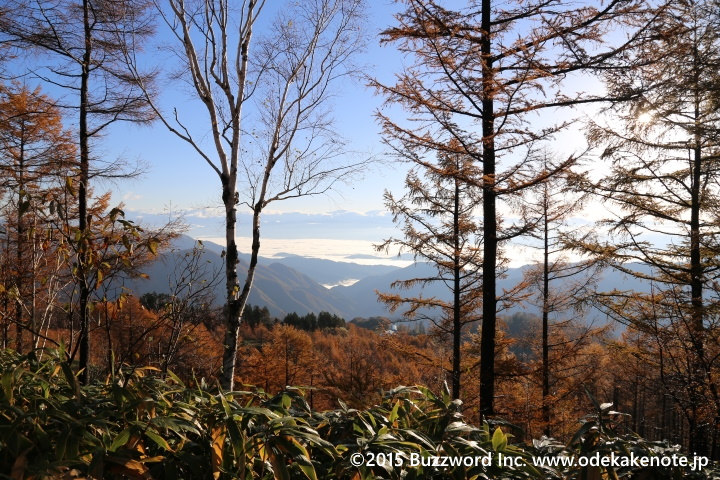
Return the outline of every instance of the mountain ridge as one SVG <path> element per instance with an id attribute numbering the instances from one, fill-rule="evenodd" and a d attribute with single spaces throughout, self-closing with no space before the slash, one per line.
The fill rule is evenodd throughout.
<path id="1" fill-rule="evenodd" d="M 402 291 L 389 288 L 393 281 L 435 275 L 435 268 L 430 264 L 418 263 L 402 268 L 387 266 L 370 266 L 292 255 L 287 258 L 262 258 L 258 265 L 248 304 L 267 306 L 273 316 L 281 318 L 288 313 L 295 312 L 301 315 L 313 312 L 327 311 L 349 320 L 356 317 L 390 316 L 386 307 L 378 302 L 376 292 L 386 292 L 395 291 L 408 296 L 438 297 L 444 300 L 450 300 L 450 290 L 440 282 Z M 185 237 L 176 242 L 172 251 L 163 254 L 161 258 L 145 269 L 150 280 L 132 280 L 132 288 L 138 295 L 151 292 L 168 293 L 168 279 L 178 258 L 189 253 L 196 244 L 195 240 Z M 641 283 L 632 279 L 623 279 L 623 275 L 616 271 L 606 271 L 598 284 L 600 290 L 607 291 L 617 288 L 643 290 Z M 222 272 L 224 266 L 221 254 L 222 247 L 211 242 L 202 242 L 204 260 L 212 271 Z M 522 280 L 525 267 L 508 269 L 498 281 L 498 288 L 508 290 Z M 359 275 L 357 281 L 351 285 L 326 288 L 321 282 L 328 279 L 338 279 L 344 276 Z M 503 312 L 507 314 L 524 311 L 531 313 L 538 309 L 527 303 L 517 304 Z M 222 304 L 224 297 L 224 276 L 215 287 L 216 304 Z M 240 258 L 240 280 L 243 281 L 242 269 L 247 269 L 249 255 L 243 254 Z M 599 311 L 591 311 L 593 317 L 601 316 Z"/>

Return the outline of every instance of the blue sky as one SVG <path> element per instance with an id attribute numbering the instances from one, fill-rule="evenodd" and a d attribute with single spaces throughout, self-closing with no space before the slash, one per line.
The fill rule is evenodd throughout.
<path id="1" fill-rule="evenodd" d="M 370 167 L 362 176 L 326 195 L 310 196 L 271 204 L 262 217 L 262 255 L 270 255 L 283 252 L 337 259 L 356 254 L 369 255 L 374 253 L 372 246 L 398 233 L 384 207 L 383 192 L 387 189 L 397 197 L 402 196 L 407 166 L 385 156 L 379 128 L 372 115 L 378 108 L 400 120 L 404 114 L 398 107 L 382 106 L 382 98 L 375 95 L 361 79 L 338 85 L 333 111 L 339 133 L 350 141 L 349 148 L 366 156 L 373 156 L 386 160 Z M 223 243 L 224 228 L 220 197 L 220 183 L 216 174 L 191 147 L 168 131 L 161 122 L 148 126 L 115 123 L 94 153 L 111 159 L 121 157 L 142 162 L 148 166 L 143 177 L 129 181 L 95 185 L 96 191 L 113 190 L 113 202 L 123 202 L 128 216 L 152 226 L 166 219 L 168 213 L 181 214 L 187 222 L 191 236 Z M 398 6 L 386 0 L 370 1 L 367 51 L 358 59 L 365 74 L 391 84 L 396 72 L 401 71 L 404 62 L 411 63 L 413 59 L 405 59 L 391 46 L 380 46 L 378 32 L 395 23 L 392 13 Z M 177 82 L 163 83 L 158 102 L 167 112 L 176 107 L 183 121 L 208 131 L 206 113 L 188 100 L 188 87 Z M 240 206 L 238 232 L 240 251 L 249 252 L 250 214 Z M 166 68 L 172 66 L 172 56 L 154 44 L 147 46 L 147 62 Z M 564 154 L 578 148 L 578 136 L 566 135 L 552 147 Z M 558 116 L 549 111 L 544 117 L 535 118 L 536 126 L 557 121 Z M 510 255 L 518 264 L 527 262 L 527 255 L 514 249 Z M 157 38 L 159 42 L 172 40 L 160 24 Z M 578 88 L 585 88 L 585 79 L 580 79 Z M 276 6 L 280 4 L 270 1 L 267 5 Z M 70 124 L 75 119 L 65 118 Z M 512 214 L 503 212 L 506 218 Z"/>
<path id="2" fill-rule="evenodd" d="M 158 122 L 151 126 L 119 125 L 113 127 L 104 143 L 104 149 L 111 155 L 121 155 L 129 159 L 141 159 L 147 166 L 147 172 L 139 179 L 107 186 L 113 190 L 114 201 L 123 201 L 129 216 L 151 223 L 158 220 L 157 215 L 168 211 L 183 212 L 190 228 L 188 235 L 220 242 L 224 234 L 218 177 L 192 149 Z M 313 255 L 310 245 L 346 245 L 349 253 L 372 254 L 371 246 L 396 233 L 389 215 L 384 210 L 383 193 L 386 188 L 397 193 L 402 192 L 406 167 L 393 162 L 381 162 L 370 167 L 359 177 L 327 194 L 288 200 L 271 204 L 263 217 L 262 235 L 266 245 L 285 244 L 285 252 Z M 382 99 L 378 97 L 359 79 L 339 86 L 333 109 L 338 131 L 350 141 L 349 148 L 364 156 L 384 157 L 379 129 L 373 117 L 374 111 L 381 107 Z M 366 74 L 389 81 L 401 66 L 402 58 L 392 47 L 379 45 L 378 32 L 393 23 L 392 12 L 396 7 L 391 2 L 372 2 L 369 12 L 371 29 L 367 49 L 358 60 Z M 168 84 L 163 87 L 160 102 L 167 110 L 176 106 L 182 117 L 202 126 L 204 112 L 193 108 L 178 85 Z M 250 236 L 250 217 L 248 211 L 240 209 L 238 232 L 241 249 L 248 251 L 241 238 Z M 315 242 L 288 241 L 314 238 Z"/>
<path id="3" fill-rule="evenodd" d="M 377 255 L 371 246 L 399 233 L 394 227 L 391 216 L 385 210 L 382 193 L 387 189 L 397 197 L 402 196 L 407 166 L 385 156 L 379 128 L 372 115 L 380 108 L 398 118 L 405 114 L 399 108 L 382 105 L 382 98 L 377 96 L 359 79 L 338 86 L 338 94 L 333 100 L 333 111 L 340 134 L 350 140 L 349 148 L 366 156 L 375 156 L 386 161 L 371 166 L 362 176 L 326 195 L 310 196 L 271 204 L 263 215 L 261 234 L 263 239 L 261 255 L 271 255 L 282 252 L 329 258 L 338 260 L 353 254 Z M 224 244 L 224 225 L 220 197 L 219 180 L 211 168 L 186 144 L 158 122 L 149 128 L 127 125 L 116 126 L 107 139 L 106 147 L 110 153 L 143 160 L 149 168 L 141 179 L 112 186 L 115 201 L 124 201 L 129 216 L 151 224 L 164 217 L 163 212 L 183 213 L 191 236 Z M 405 59 L 391 46 L 380 46 L 378 33 L 395 22 L 391 14 L 398 5 L 383 0 L 370 3 L 369 16 L 370 30 L 366 52 L 358 59 L 366 74 L 387 83 L 393 83 L 395 73 L 401 71 L 404 62 L 411 63 L 414 59 Z M 187 87 L 169 83 L 162 90 L 160 101 L 167 111 L 176 108 L 184 121 L 207 131 L 205 113 L 187 100 Z M 237 233 L 239 246 L 244 253 L 250 250 L 250 213 L 240 205 Z M 553 148 L 564 155 L 580 148 L 577 134 L 568 136 L 566 132 Z M 557 113 L 548 112 L 533 120 L 535 126 L 558 121 Z M 511 248 L 511 257 L 517 265 L 528 262 L 528 254 L 516 248 Z M 575 79 L 576 88 L 587 88 L 587 79 Z M 568 118 L 579 113 L 563 112 L 563 117 Z M 502 213 L 506 218 L 513 215 L 507 211 Z M 159 38 L 167 37 L 161 28 Z"/>

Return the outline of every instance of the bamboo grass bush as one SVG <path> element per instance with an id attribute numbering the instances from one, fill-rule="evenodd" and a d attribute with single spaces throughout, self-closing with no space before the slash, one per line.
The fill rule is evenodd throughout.
<path id="1" fill-rule="evenodd" d="M 529 445 L 512 444 L 512 437 L 494 425 L 471 426 L 463 419 L 460 401 L 453 401 L 446 390 L 437 395 L 423 387 L 400 387 L 386 393 L 383 403 L 366 410 L 350 409 L 340 401 L 341 409 L 323 412 L 312 411 L 300 390 L 292 388 L 273 396 L 259 390 L 221 392 L 199 380 L 188 386 L 171 372 L 164 376 L 155 368 L 127 368 L 110 374 L 104 382 L 81 386 L 62 349 L 33 352 L 22 357 L 9 350 L 0 350 L 0 478 L 195 479 L 483 479 L 487 478 L 508 479 L 720 478 L 711 467 L 698 472 L 676 469 L 622 469 L 533 467 L 533 458 L 565 456 L 577 458 L 594 454 L 677 455 L 677 447 L 614 432 L 610 421 L 617 413 L 595 402 L 597 412 L 583 420 L 577 434 L 567 446 L 546 437 Z M 433 458 L 492 458 L 489 464 L 432 465 Z M 513 465 L 502 465 L 499 454 L 518 459 Z"/>

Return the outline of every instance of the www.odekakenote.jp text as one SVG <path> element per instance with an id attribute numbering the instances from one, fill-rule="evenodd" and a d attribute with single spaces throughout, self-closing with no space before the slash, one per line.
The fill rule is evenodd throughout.
<path id="1" fill-rule="evenodd" d="M 425 466 L 430 467 L 448 467 L 463 466 L 469 468 L 479 466 L 489 467 L 494 464 L 506 467 L 520 467 L 530 464 L 536 467 L 565 468 L 584 467 L 638 468 L 651 467 L 672 467 L 689 468 L 693 471 L 698 471 L 705 467 L 709 464 L 709 458 L 704 456 L 689 456 L 678 454 L 659 456 L 637 456 L 632 452 L 628 455 L 618 455 L 613 452 L 609 454 L 602 454 L 598 452 L 589 456 L 556 456 L 552 457 L 540 456 L 530 458 L 491 452 L 481 456 L 458 456 L 424 455 L 415 452 L 408 454 L 391 453 L 357 452 L 351 455 L 350 460 L 354 466 L 409 467 Z"/>

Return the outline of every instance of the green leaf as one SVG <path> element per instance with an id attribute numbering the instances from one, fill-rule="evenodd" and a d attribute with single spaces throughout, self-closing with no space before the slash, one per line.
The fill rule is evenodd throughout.
<path id="1" fill-rule="evenodd" d="M 580 439 L 592 428 L 596 426 L 596 422 L 592 421 L 588 421 L 583 424 L 578 430 L 570 441 L 566 446 L 571 447 L 580 442 Z"/>
<path id="2" fill-rule="evenodd" d="M 492 446 L 494 451 L 499 452 L 504 451 L 507 445 L 507 437 L 498 426 L 494 432 L 492 439 Z"/>
<path id="3" fill-rule="evenodd" d="M 398 413 L 400 405 L 400 401 L 396 401 L 392 410 L 388 418 L 389 423 L 393 423 L 398 419 L 399 415 Z"/>
<path id="4" fill-rule="evenodd" d="M 117 207 L 112 209 L 109 215 L 112 222 L 115 222 L 118 216 L 120 216 L 124 217 L 125 215 L 123 210 Z"/>
<path id="5" fill-rule="evenodd" d="M 236 422 L 231 418 L 225 423 L 228 434 L 229 434 L 231 442 L 236 459 L 240 459 L 243 453 L 243 437 L 241 432 Z"/>
<path id="6" fill-rule="evenodd" d="M 589 390 L 586 385 L 583 385 L 584 391 L 585 389 L 586 394 L 590 399 L 593 405 L 598 412 L 601 411 L 601 407 L 599 403 Z"/>
<path id="7" fill-rule="evenodd" d="M 308 460 L 308 463 L 304 463 L 304 459 L 302 460 L 298 460 L 297 463 L 301 470 L 309 480 L 317 480 L 316 472 L 312 464 Z"/>
<path id="8" fill-rule="evenodd" d="M 60 433 L 57 437 L 56 442 L 55 454 L 57 460 L 62 460 L 66 457 L 67 447 L 69 437 L 72 433 L 70 427 L 65 427 Z"/>
<path id="9" fill-rule="evenodd" d="M 14 405 L 14 377 L 12 372 L 5 372 L 2 377 L 2 386 L 8 405 Z"/>
<path id="10" fill-rule="evenodd" d="M 131 434 L 130 428 L 128 428 L 119 433 L 115 438 L 110 446 L 109 451 L 114 452 L 120 447 L 125 445 L 130 438 Z"/>
<path id="11" fill-rule="evenodd" d="M 154 441 L 157 445 L 166 450 L 173 452 L 170 446 L 165 439 L 153 431 L 148 429 L 144 432 L 147 437 Z"/>
<path id="12" fill-rule="evenodd" d="M 62 362 L 61 364 L 63 372 L 68 383 L 73 389 L 75 398 L 81 398 L 80 384 L 75 375 L 74 375 L 70 366 L 67 362 Z"/>
<path id="13" fill-rule="evenodd" d="M 272 466 L 275 480 L 290 480 L 290 475 L 286 465 L 285 464 L 284 459 L 275 454 L 271 449 L 268 449 L 268 454 L 269 460 Z"/>

